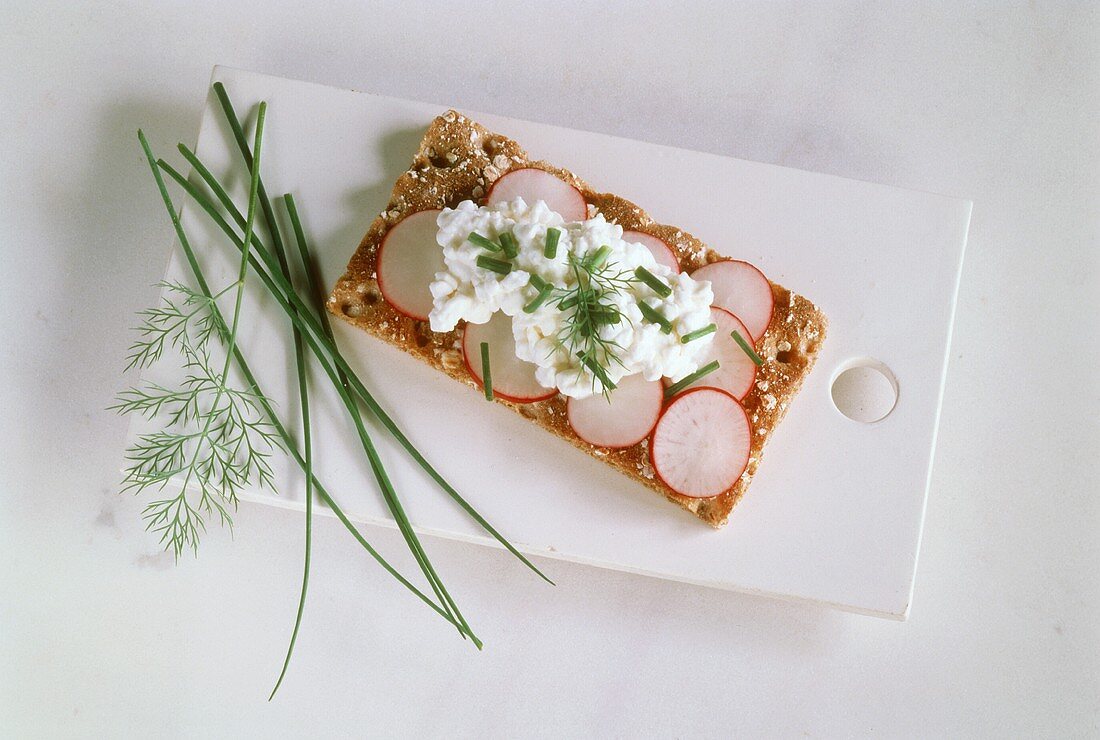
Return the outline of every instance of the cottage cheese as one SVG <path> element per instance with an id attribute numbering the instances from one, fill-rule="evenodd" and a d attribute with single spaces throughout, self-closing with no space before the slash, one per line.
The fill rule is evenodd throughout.
<path id="1" fill-rule="evenodd" d="M 696 370 L 713 335 L 682 344 L 679 337 L 710 324 L 711 287 L 709 281 L 698 281 L 658 264 L 646 246 L 622 240 L 623 229 L 598 214 L 582 222 L 565 222 L 541 200 L 529 205 L 521 198 L 487 207 L 466 201 L 439 214 L 437 241 L 443 249 L 446 269 L 436 274 L 430 288 L 434 305 L 429 317 L 433 332 L 452 331 L 460 320 L 485 324 L 497 310 L 512 318 L 517 357 L 535 365 L 537 382 L 573 398 L 584 398 L 603 390 L 602 384 L 579 358 L 556 342 L 573 309 L 560 310 L 553 299 L 530 314 L 522 310 L 538 293 L 529 283 L 532 274 L 565 291 L 577 286 L 577 273 L 570 267 L 569 257 L 581 258 L 605 245 L 610 248 L 606 273 L 632 277 L 636 267 L 644 267 L 673 289 L 671 295 L 664 299 L 641 281 L 632 280 L 605 294 L 604 302 L 613 304 L 625 318 L 620 323 L 600 327 L 600 338 L 617 344 L 618 363 L 609 363 L 605 372 L 614 384 L 629 374 L 642 374 L 648 381 L 668 377 L 674 382 Z M 494 240 L 511 230 L 519 244 L 512 271 L 505 276 L 476 266 L 476 259 L 487 251 L 467 240 L 472 231 Z M 659 326 L 644 321 L 637 304 L 642 299 L 670 320 L 674 331 L 665 335 Z M 544 257 L 546 232 L 551 226 L 561 231 L 555 258 Z"/>

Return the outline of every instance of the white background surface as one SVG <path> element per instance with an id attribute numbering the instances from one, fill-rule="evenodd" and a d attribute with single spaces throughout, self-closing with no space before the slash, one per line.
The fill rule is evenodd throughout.
<path id="1" fill-rule="evenodd" d="M 1100 730 L 1099 380 L 1100 17 L 1085 5 L 943 7 L 939 6 L 752 4 L 723 8 L 684 3 L 627 15 L 604 3 L 533 13 L 500 7 L 369 7 L 357 2 L 316 10 L 194 4 L 6 8 L 0 39 L 0 313 L 5 319 L 0 392 L 0 735 L 410 735 L 490 736 L 773 735 L 1096 735 Z M 488 646 L 478 655 L 362 558 L 337 522 L 319 521 L 310 602 L 291 675 L 274 704 L 263 701 L 282 658 L 296 597 L 302 534 L 299 514 L 245 505 L 233 540 L 219 531 L 206 538 L 200 558 L 173 566 L 139 524 L 140 502 L 115 495 L 125 421 L 101 410 L 125 381 L 118 375 L 132 312 L 152 301 L 171 237 L 133 135 L 141 124 L 158 150 L 193 140 L 211 66 L 217 63 L 487 111 L 974 199 L 975 203 L 914 605 L 909 622 L 900 624 L 543 560 L 558 588 L 542 587 L 503 553 L 437 540 L 429 546 Z M 374 538 L 396 553 L 398 537 L 379 529 Z"/>

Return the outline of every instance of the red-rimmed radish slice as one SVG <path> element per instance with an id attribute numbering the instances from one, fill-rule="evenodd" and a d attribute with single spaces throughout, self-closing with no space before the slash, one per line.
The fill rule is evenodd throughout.
<path id="1" fill-rule="evenodd" d="M 714 360 L 719 360 L 719 368 L 696 381 L 684 390 L 704 387 L 715 388 L 725 391 L 739 400 L 743 399 L 752 388 L 756 375 L 756 366 L 748 355 L 732 337 L 731 333 L 736 330 L 747 342 L 752 343 L 748 330 L 738 318 L 724 309 L 711 307 L 711 321 L 716 324 L 717 329 L 709 345 L 700 357 L 699 366 L 704 366 Z"/>
<path id="2" fill-rule="evenodd" d="M 415 319 L 427 321 L 434 301 L 428 288 L 436 273 L 445 270 L 443 250 L 436 240 L 438 229 L 436 221 L 440 210 L 426 210 L 411 214 L 392 227 L 383 238 L 378 254 L 376 275 L 380 290 L 386 301 L 401 313 Z"/>
<path id="3" fill-rule="evenodd" d="M 664 240 L 646 233 L 637 231 L 624 231 L 622 239 L 629 243 L 641 243 L 652 253 L 658 264 L 663 265 L 676 272 L 680 272 L 680 266 L 674 251 Z"/>
<path id="4" fill-rule="evenodd" d="M 622 379 L 615 390 L 610 393 L 610 400 L 602 394 L 596 394 L 584 399 L 569 398 L 567 402 L 567 416 L 570 424 L 579 437 L 593 445 L 614 448 L 625 448 L 636 444 L 649 435 L 657 421 L 663 404 L 663 387 L 660 381 L 647 381 L 640 375 L 632 375 Z"/>
<path id="5" fill-rule="evenodd" d="M 774 299 L 770 283 L 760 270 L 747 262 L 732 260 L 710 263 L 690 273 L 693 279 L 711 281 L 714 296 L 713 305 L 726 310 L 738 317 L 744 324 L 754 341 L 759 340 L 771 322 L 774 306 Z"/>
<path id="6" fill-rule="evenodd" d="M 710 388 L 697 388 L 677 396 L 666 409 L 656 425 L 650 447 L 651 462 L 660 480 L 680 495 L 697 498 L 712 497 L 730 489 L 747 467 L 751 444 L 751 427 L 746 413 L 740 403 L 726 392 Z"/>
<path id="7" fill-rule="evenodd" d="M 553 389 L 548 389 L 539 384 L 535 377 L 535 365 L 519 359 L 516 355 L 511 317 L 497 311 L 486 324 L 466 324 L 463 339 L 463 354 L 468 369 L 479 385 L 483 385 L 483 379 L 480 344 L 485 341 L 489 347 L 489 361 L 493 393 L 506 400 L 518 403 L 527 403 L 550 398 L 558 392 Z"/>
<path id="8" fill-rule="evenodd" d="M 550 173 L 536 168 L 521 168 L 509 172 L 496 181 L 488 193 L 487 204 L 492 205 L 522 197 L 527 204 L 532 205 L 538 200 L 543 200 L 551 210 L 557 212 L 566 222 L 583 221 L 587 218 L 587 205 L 581 193 L 574 187 Z"/>

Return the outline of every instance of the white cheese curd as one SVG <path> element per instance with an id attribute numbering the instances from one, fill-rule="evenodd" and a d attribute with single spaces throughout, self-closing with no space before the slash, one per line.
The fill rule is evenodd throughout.
<path id="1" fill-rule="evenodd" d="M 579 260 L 606 245 L 610 249 L 602 276 L 622 278 L 601 297 L 601 304 L 614 306 L 624 318 L 617 323 L 600 326 L 599 338 L 618 345 L 612 349 L 619 361 L 600 362 L 612 384 L 631 374 L 642 374 L 648 381 L 666 377 L 676 381 L 696 370 L 713 334 L 684 344 L 679 337 L 708 325 L 713 297 L 709 281 L 698 281 L 658 264 L 646 246 L 622 240 L 623 229 L 598 214 L 582 222 L 566 223 L 541 200 L 530 206 L 521 198 L 487 207 L 466 201 L 439 214 L 437 240 L 443 250 L 446 269 L 436 274 L 430 288 L 434 305 L 429 317 L 433 332 L 452 331 L 460 320 L 485 324 L 498 309 L 512 318 L 517 357 L 536 365 L 537 382 L 573 398 L 584 398 L 603 391 L 602 383 L 574 352 L 561 344 L 574 309 L 558 309 L 562 292 L 578 287 L 578 272 L 570 263 L 570 255 Z M 477 266 L 476 261 L 481 254 L 503 259 L 501 252 L 490 252 L 467 239 L 474 232 L 494 241 L 510 230 L 519 244 L 512 271 L 505 276 Z M 556 296 L 529 314 L 522 309 L 539 293 L 529 282 L 533 274 L 556 286 Z M 633 276 L 636 267 L 644 267 L 673 290 L 665 299 Z M 637 304 L 642 299 L 672 323 L 673 331 L 666 335 L 659 326 L 644 320 Z M 562 231 L 553 259 L 544 257 L 546 232 L 551 226 Z"/>

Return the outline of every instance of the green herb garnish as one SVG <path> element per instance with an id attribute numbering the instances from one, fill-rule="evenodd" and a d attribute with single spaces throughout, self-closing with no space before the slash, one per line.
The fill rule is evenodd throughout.
<path id="1" fill-rule="evenodd" d="M 498 252 L 502 250 L 501 246 L 489 239 L 476 232 L 471 232 L 467 238 L 468 241 L 476 245 L 493 252 Z"/>
<path id="2" fill-rule="evenodd" d="M 688 386 L 705 376 L 719 369 L 720 365 L 718 361 L 714 360 L 673 384 L 668 387 L 665 391 L 665 397 L 669 399 Z"/>
<path id="3" fill-rule="evenodd" d="M 505 255 L 510 259 L 515 258 L 518 253 L 518 242 L 512 232 L 504 232 L 499 235 L 498 238 Z"/>
<path id="4" fill-rule="evenodd" d="M 489 353 L 489 344 L 486 342 L 480 342 L 480 352 L 482 368 L 484 393 L 486 400 L 492 401 L 494 397 L 492 383 Z"/>
<path id="5" fill-rule="evenodd" d="M 490 257 L 486 255 L 479 255 L 476 260 L 477 266 L 490 271 L 503 275 L 509 274 L 513 267 L 512 263 L 502 260 Z"/>
<path id="6" fill-rule="evenodd" d="M 590 271 L 600 269 L 606 261 L 610 255 L 612 250 L 609 245 L 603 245 L 596 250 L 585 257 L 585 268 Z"/>
<path id="7" fill-rule="evenodd" d="M 711 324 L 682 336 L 680 341 L 685 344 L 708 335 L 715 332 L 717 328 L 716 324 L 712 323 Z"/>
<path id="8" fill-rule="evenodd" d="M 432 467 L 363 386 L 336 346 L 292 197 L 284 197 L 313 299 L 301 297 L 294 289 L 277 224 L 260 175 L 260 157 L 266 105 L 260 104 L 255 140 L 251 149 L 221 83 L 213 84 L 249 172 L 248 216 L 242 215 L 219 182 L 185 146 L 179 149 L 244 235 L 235 232 L 208 195 L 163 160 L 156 160 L 142 132 L 138 137 L 198 290 L 177 283 L 166 287 L 166 307 L 144 311 L 145 325 L 128 358 L 131 367 L 144 367 L 161 358 L 167 346 L 181 351 L 189 376 L 182 390 L 151 386 L 121 394 L 116 410 L 168 418 L 169 425 L 161 432 L 143 436 L 129 453 L 132 464 L 123 485 L 135 491 L 153 486 L 160 488 L 179 475 L 185 484 L 178 497 L 148 505 L 145 520 L 178 557 L 184 549 L 196 549 L 206 516 L 217 516 L 228 526 L 239 487 L 271 484 L 270 455 L 282 446 L 306 474 L 307 545 L 298 610 L 280 682 L 285 674 L 301 622 L 309 574 L 313 493 L 322 499 L 366 551 L 399 582 L 480 648 L 480 644 L 440 579 L 413 530 L 364 425 L 359 404 L 365 405 L 413 458 L 464 510 L 516 557 L 545 579 L 544 575 L 486 522 Z M 306 347 L 335 388 L 354 425 L 387 505 L 436 598 L 428 597 L 390 565 L 359 532 L 314 474 L 304 362 Z M 237 343 L 241 299 L 249 266 L 292 323 L 302 411 L 305 455 L 260 388 Z M 171 176 L 225 234 L 240 253 L 239 279 L 219 292 L 212 292 L 187 238 L 160 171 Z M 225 344 L 225 359 L 220 371 L 210 361 L 209 346 L 213 337 Z M 237 292 L 232 318 L 228 322 L 215 301 L 232 290 Z M 262 210 L 273 249 L 267 251 L 256 234 L 257 213 Z M 197 445 L 211 443 L 217 448 L 189 473 L 182 466 L 199 457 Z M 230 363 L 235 363 L 244 389 L 230 384 Z M 190 481 L 199 489 L 197 499 L 191 500 Z M 178 430 L 189 425 L 201 428 L 199 432 Z"/>
<path id="9" fill-rule="evenodd" d="M 668 298 L 672 293 L 672 289 L 659 278 L 654 275 L 644 267 L 639 266 L 635 271 L 635 276 L 649 287 L 662 298 Z"/>
<path id="10" fill-rule="evenodd" d="M 206 306 L 207 313 L 193 323 L 200 328 L 208 315 L 208 323 L 214 326 L 214 334 L 220 337 L 227 337 L 229 333 L 228 323 L 215 301 L 218 294 L 212 293 L 180 221 L 177 210 L 169 195 L 159 168 L 162 160 L 156 160 L 143 133 L 139 130 L 138 137 L 167 212 L 172 222 L 187 264 L 198 288 L 194 293 Z M 272 427 L 287 451 L 303 471 L 308 467 L 292 436 L 275 412 L 270 402 L 262 392 L 255 376 L 238 346 L 234 346 L 229 350 L 246 385 L 254 394 L 254 400 L 263 412 L 263 417 Z M 324 500 L 339 520 L 373 559 L 385 570 L 435 612 L 457 626 L 453 618 L 388 563 L 363 536 L 329 494 L 326 488 L 313 475 L 313 482 L 318 496 Z M 242 224 L 245 218 L 234 208 L 235 218 Z M 119 408 L 121 414 L 140 410 Z M 225 224 L 225 230 L 241 243 Z M 215 91 L 219 89 L 220 83 L 215 83 Z M 151 364 L 152 358 L 144 364 Z M 155 413 L 162 407 L 157 406 Z"/>
<path id="11" fill-rule="evenodd" d="M 554 289 L 553 285 L 547 282 L 537 275 L 532 274 L 529 282 L 538 292 L 536 296 L 523 307 L 524 313 L 532 313 L 540 307 L 551 295 Z"/>
<path id="12" fill-rule="evenodd" d="M 672 324 L 661 314 L 655 309 L 643 301 L 638 301 L 638 307 L 643 316 L 646 321 L 660 326 L 663 333 L 670 334 L 673 328 Z"/>
<path id="13" fill-rule="evenodd" d="M 763 366 L 763 360 L 749 343 L 742 337 L 738 331 L 735 330 L 730 333 L 732 337 L 740 347 L 749 357 L 756 366 Z"/>
<path id="14" fill-rule="evenodd" d="M 604 326 L 618 323 L 622 318 L 612 298 L 630 286 L 629 274 L 613 270 L 613 263 L 605 263 L 595 267 L 571 253 L 567 258 L 577 284 L 561 293 L 557 307 L 567 314 L 556 339 L 558 347 L 581 358 L 586 366 L 601 368 L 602 377 L 593 370 L 593 382 L 607 380 L 606 369 L 613 364 L 622 364 L 617 353 L 622 349 L 617 343 L 602 336 L 600 330 Z M 605 394 L 615 387 L 609 381 L 603 383 Z"/>
<path id="15" fill-rule="evenodd" d="M 595 377 L 599 379 L 605 391 L 614 390 L 617 386 L 609 379 L 604 368 L 586 352 L 578 352 L 577 356 L 581 359 L 582 363 L 590 369 Z"/>
<path id="16" fill-rule="evenodd" d="M 555 258 L 557 252 L 557 248 L 561 234 L 561 230 L 551 227 L 546 230 L 544 249 L 544 257 L 551 259 Z"/>

